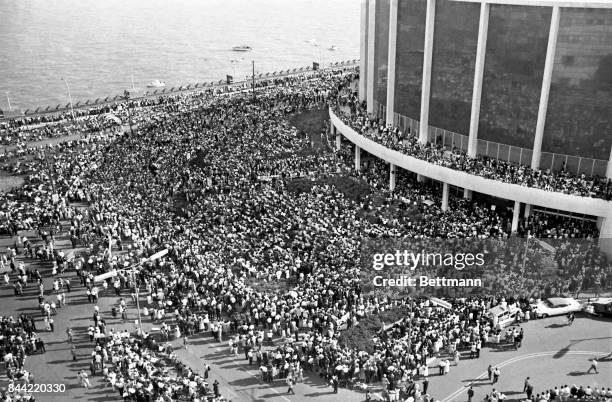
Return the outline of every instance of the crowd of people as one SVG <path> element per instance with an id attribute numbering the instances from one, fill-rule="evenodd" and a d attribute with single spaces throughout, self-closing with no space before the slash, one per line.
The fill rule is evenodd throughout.
<path id="1" fill-rule="evenodd" d="M 29 384 L 34 383 L 34 375 L 23 366 L 28 355 L 46 352 L 44 341 L 38 336 L 35 321 L 31 315 L 21 314 L 16 319 L 11 316 L 6 316 L 0 317 L 0 359 L 4 364 L 4 368 L 8 381 L 8 387 L 9 389 L 18 384 Z M 7 394 L 12 394 L 15 401 L 33 401 L 29 394 L 18 392 L 10 392 Z"/>
<path id="2" fill-rule="evenodd" d="M 563 402 L 570 401 L 586 401 L 590 400 L 595 401 L 603 401 L 612 399 L 612 389 L 598 386 L 591 387 L 590 385 L 585 386 L 573 384 L 571 385 L 565 384 L 561 386 L 557 386 L 550 388 L 538 393 L 534 392 L 534 386 L 530 377 L 526 377 L 524 384 L 523 391 L 526 395 L 526 400 L 537 402 L 542 402 L 559 401 Z"/>
<path id="3" fill-rule="evenodd" d="M 100 285 L 120 296 L 138 286 L 146 296 L 145 315 L 162 326 L 163 338 L 179 338 L 209 332 L 219 342 L 228 342 L 232 353 L 243 353 L 249 364 L 258 364 L 264 380 L 284 379 L 290 387 L 303 376 L 303 370 L 314 370 L 336 387 L 362 383 L 383 382 L 388 390 L 401 389 L 409 396 L 425 396 L 414 381 L 428 377 L 427 359 L 443 353 L 449 361 L 457 361 L 456 354 L 482 348 L 496 329 L 483 314 L 492 306 L 506 303 L 504 296 L 516 296 L 522 285 L 519 267 L 509 271 L 517 288 L 498 287 L 489 289 L 491 294 L 454 300 L 450 309 L 429 304 L 426 298 L 410 297 L 395 299 L 364 294 L 359 274 L 361 248 L 365 239 L 456 238 L 508 240 L 511 215 L 480 202 L 451 197 L 449 212 L 440 210 L 439 192 L 434 183 L 422 183 L 406 172 L 398 174 L 397 191 L 389 193 L 385 164 L 372 160 L 360 173 L 351 168 L 351 152 L 346 147 L 335 154 L 314 146 L 312 137 L 289 124 L 292 115 L 344 103 L 356 74 L 326 71 L 318 77 L 296 76 L 270 81 L 254 94 L 237 90 L 227 93 L 204 92 L 176 95 L 134 109 L 132 118 L 139 129 L 60 144 L 46 150 L 51 156 L 49 164 L 25 162 L 18 169 L 27 176 L 23 187 L 0 195 L 2 225 L 7 233 L 18 234 L 20 230 L 46 227 L 48 240 L 43 242 L 41 254 L 77 275 L 93 297 L 93 274 L 117 271 L 117 275 Z M 185 367 L 177 377 L 163 371 L 173 360 L 170 352 L 147 334 L 110 333 L 103 320 L 95 322 L 92 364 L 126 400 L 141 400 L 147 395 L 163 400 L 176 400 L 179 394 L 191 399 L 201 392 L 221 401 L 218 383 L 210 388 L 206 378 Z M 569 229 L 560 227 L 557 219 L 539 216 L 521 223 L 526 233 L 555 232 L 560 238 L 583 236 L 593 255 L 579 269 L 589 275 L 610 265 L 593 244 L 597 229 L 571 221 Z M 379 333 L 369 352 L 341 343 L 339 335 L 371 314 L 403 308 L 408 314 Z M 60 252 L 51 248 L 53 233 L 70 232 L 74 243 L 84 242 L 88 256 L 57 261 Z M 354 197 L 332 184 L 335 179 L 366 182 L 369 191 Z M 568 245 L 559 256 L 565 275 L 574 275 L 577 250 Z M 290 182 L 305 177 L 313 186 L 307 191 L 291 191 Z M 551 285 L 547 278 L 530 278 L 538 292 Z M 142 259 L 168 249 L 166 258 L 142 263 Z M 355 109 L 350 121 L 372 124 Z M 602 195 L 591 182 L 584 182 L 585 191 Z M 609 272 L 599 283 L 605 287 L 610 281 Z M 124 268 L 139 266 L 133 275 Z M 80 376 L 82 386 L 89 386 L 85 376 Z M 70 228 L 60 226 L 62 221 L 70 221 Z M 578 288 L 594 284 L 584 280 Z M 528 264 L 541 262 L 529 256 Z"/>
<path id="4" fill-rule="evenodd" d="M 180 362 L 173 352 L 171 345 L 158 343 L 153 337 L 136 338 L 127 332 L 115 332 L 111 329 L 107 336 L 96 337 L 96 345 L 91 355 L 92 375 L 101 372 L 106 383 L 115 390 L 124 401 L 142 401 L 146 400 L 164 402 L 185 400 L 190 401 L 203 400 L 213 402 L 221 402 L 227 400 L 221 395 L 218 382 L 209 383 L 207 377 L 207 370 L 204 375 L 200 375 Z M 83 376 L 80 383 L 85 389 L 89 387 L 89 381 L 83 381 Z"/>
<path id="5" fill-rule="evenodd" d="M 465 151 L 457 147 L 452 148 L 433 143 L 421 144 L 416 136 L 401 132 L 400 128 L 387 126 L 384 121 L 368 114 L 364 103 L 359 101 L 355 94 L 346 90 L 333 111 L 348 125 L 359 133 L 388 147 L 419 159 L 438 165 L 499 181 L 568 194 L 612 200 L 612 183 L 609 179 L 598 177 L 591 177 L 584 174 L 577 176 L 564 171 L 556 172 L 544 171 L 481 155 L 474 158 L 469 157 Z"/>

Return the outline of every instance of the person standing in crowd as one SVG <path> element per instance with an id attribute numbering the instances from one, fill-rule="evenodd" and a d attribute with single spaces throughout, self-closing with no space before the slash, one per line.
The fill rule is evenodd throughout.
<path id="1" fill-rule="evenodd" d="M 83 370 L 77 374 L 77 377 L 81 386 L 84 388 L 85 388 L 85 393 L 87 393 L 90 386 L 90 384 L 87 373 Z"/>
<path id="2" fill-rule="evenodd" d="M 78 359 L 77 351 L 76 349 L 76 345 L 73 343 L 72 342 L 70 347 L 72 359 L 74 361 L 77 361 Z"/>
<path id="3" fill-rule="evenodd" d="M 528 387 L 531 383 L 530 381 L 530 377 L 526 377 L 526 378 L 524 382 L 523 392 L 526 392 Z"/>
<path id="4" fill-rule="evenodd" d="M 290 394 L 295 394 L 295 392 L 293 388 L 294 384 L 294 381 L 292 377 L 290 376 L 288 376 L 286 380 L 287 386 L 288 384 L 288 389 L 287 393 Z"/>
<path id="5" fill-rule="evenodd" d="M 598 369 L 598 364 L 597 357 L 593 357 L 591 360 L 591 364 L 589 368 L 586 372 L 588 375 L 593 370 L 596 375 L 598 372 L 597 367 Z"/>
<path id="6" fill-rule="evenodd" d="M 493 371 L 493 379 L 492 384 L 498 383 L 501 372 L 499 368 L 497 366 Z"/>

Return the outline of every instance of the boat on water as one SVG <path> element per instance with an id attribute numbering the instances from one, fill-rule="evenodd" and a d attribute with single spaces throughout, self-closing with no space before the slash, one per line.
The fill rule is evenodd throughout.
<path id="1" fill-rule="evenodd" d="M 249 46 L 245 45 L 239 45 L 241 46 L 236 46 L 232 47 L 233 52 L 234 51 L 238 51 L 243 52 L 250 51 L 253 49 Z"/>
<path id="2" fill-rule="evenodd" d="M 147 87 L 152 88 L 157 88 L 166 86 L 165 82 L 163 82 L 159 80 L 154 80 L 147 84 Z"/>
<path id="3" fill-rule="evenodd" d="M 332 45 L 326 50 L 333 51 L 337 50 L 337 47 L 334 45 Z"/>

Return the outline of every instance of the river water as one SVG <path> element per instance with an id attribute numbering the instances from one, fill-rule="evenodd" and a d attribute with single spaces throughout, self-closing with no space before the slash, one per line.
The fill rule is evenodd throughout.
<path id="1" fill-rule="evenodd" d="M 68 85 L 74 102 L 117 95 L 125 89 L 132 89 L 132 79 L 136 93 L 145 92 L 147 83 L 156 80 L 164 81 L 168 87 L 224 79 L 226 74 L 234 75 L 236 80 L 245 78 L 252 71 L 251 60 L 255 61 L 255 72 L 270 72 L 311 65 L 313 61 L 325 64 L 359 57 L 359 0 L 29 0 L 1 0 L 0 8 L 0 109 L 8 109 L 7 91 L 13 108 L 24 109 L 68 103 Z M 244 44 L 254 48 L 251 52 L 233 52 L 231 47 Z M 337 46 L 335 51 L 327 50 L 332 45 Z"/>

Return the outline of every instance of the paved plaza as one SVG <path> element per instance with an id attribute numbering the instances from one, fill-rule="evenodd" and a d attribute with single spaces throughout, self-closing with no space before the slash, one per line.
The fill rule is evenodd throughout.
<path id="1" fill-rule="evenodd" d="M 511 401 L 523 398 L 522 388 L 525 377 L 530 376 L 537 392 L 545 388 L 570 384 L 597 386 L 609 386 L 612 382 L 612 360 L 610 356 L 601 361 L 598 374 L 587 374 L 591 358 L 610 354 L 612 350 L 612 323 L 608 320 L 579 316 L 571 328 L 564 317 L 556 317 L 524 323 L 526 338 L 522 347 L 517 351 L 504 347 L 483 349 L 480 359 L 471 359 L 465 354 L 457 367 L 453 366 L 447 376 L 437 375 L 438 369 L 435 361 L 430 364 L 429 393 L 438 400 L 446 402 L 467 400 L 466 390 L 470 384 L 474 387 L 476 401 L 494 388 L 505 393 Z M 116 392 L 106 386 L 99 375 L 90 377 L 92 387 L 86 395 L 76 376 L 79 370 L 89 370 L 89 357 L 93 349 L 86 331 L 92 320 L 94 305 L 88 302 L 84 287 L 78 284 L 78 279 L 70 274 L 73 289 L 67 296 L 68 304 L 57 310 L 54 332 L 46 332 L 37 304 L 37 290 L 31 285 L 24 290 L 23 296 L 16 297 L 11 286 L 4 286 L 0 292 L 2 311 L 4 315 L 30 314 L 36 318 L 37 327 L 46 345 L 47 353 L 28 356 L 24 367 L 34 374 L 35 383 L 66 384 L 66 392 L 62 394 L 37 394 L 37 400 L 56 402 L 70 400 L 112 401 L 120 399 Z M 285 381 L 277 380 L 272 386 L 261 382 L 257 366 L 249 366 L 243 355 L 234 356 L 229 354 L 226 342 L 215 342 L 208 333 L 191 337 L 185 350 L 180 339 L 172 341 L 176 354 L 188 365 L 197 371 L 203 371 L 205 362 L 211 366 L 211 381 L 219 380 L 223 394 L 233 402 L 274 400 L 291 401 L 364 401 L 366 394 L 340 388 L 338 395 L 320 378 L 312 373 L 306 373 L 304 382 L 295 386 L 296 395 L 287 395 Z M 111 309 L 120 299 L 109 291 L 99 299 L 100 312 L 111 328 L 134 330 L 137 314 L 135 306 L 126 291 L 122 296 L 128 299 L 128 323 L 111 316 Z M 46 295 L 51 295 L 51 263 L 25 259 L 20 254 L 19 260 L 36 265 L 44 276 Z M 69 345 L 65 331 L 68 326 L 73 329 L 79 357 L 77 361 L 72 361 Z M 500 382 L 492 386 L 486 375 L 488 364 L 501 369 Z M 7 246 L 13 246 L 15 240 L 3 235 L 0 239 L 0 252 L 4 252 Z M 70 244 L 65 235 L 56 238 L 59 247 L 69 253 Z M 145 316 L 144 330 L 155 332 L 153 323 Z M 1 386 L 7 386 L 6 377 L 3 372 Z M 29 239 L 36 239 L 34 232 L 28 234 Z M 141 295 L 141 302 L 145 303 L 146 295 Z"/>

